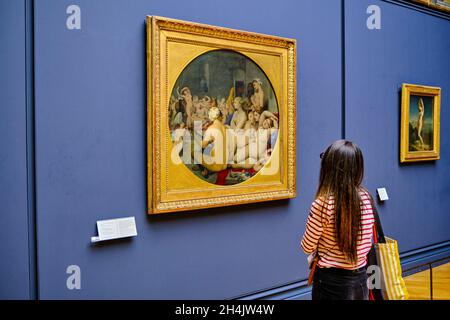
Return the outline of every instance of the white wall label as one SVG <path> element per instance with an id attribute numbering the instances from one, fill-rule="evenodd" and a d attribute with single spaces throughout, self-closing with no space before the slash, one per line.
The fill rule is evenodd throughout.
<path id="1" fill-rule="evenodd" d="M 371 15 L 366 19 L 366 25 L 369 30 L 377 30 L 381 29 L 381 10 L 379 6 L 375 5 L 371 5 L 367 7 L 366 13 Z"/>
<path id="2" fill-rule="evenodd" d="M 134 217 L 123 218 L 106 220 L 97 221 L 98 237 L 92 237 L 90 242 L 95 242 L 115 239 L 128 237 L 137 236 L 137 231 Z"/>
<path id="3" fill-rule="evenodd" d="M 377 191 L 380 201 L 384 201 L 389 200 L 389 198 L 387 192 L 385 188 L 377 188 Z"/>
<path id="4" fill-rule="evenodd" d="M 66 13 L 70 15 L 67 17 L 66 23 L 67 29 L 72 30 L 77 30 L 81 29 L 81 10 L 79 6 L 77 5 L 71 5 L 67 7 L 66 12 Z"/>

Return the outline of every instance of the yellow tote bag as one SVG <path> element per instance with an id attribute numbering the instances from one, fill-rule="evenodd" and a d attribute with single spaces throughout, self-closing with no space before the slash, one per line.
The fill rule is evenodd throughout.
<path id="1" fill-rule="evenodd" d="M 388 237 L 384 237 L 386 242 L 375 244 L 376 253 L 379 266 L 381 270 L 381 287 L 384 300 L 407 300 L 409 296 L 404 280 L 402 277 L 402 272 L 398 250 L 397 241 Z"/>
<path id="2" fill-rule="evenodd" d="M 380 270 L 381 290 L 382 300 L 407 300 L 409 296 L 404 280 L 402 276 L 402 272 L 398 250 L 397 241 L 391 238 L 385 236 L 383 230 L 377 208 L 372 198 L 371 197 L 371 202 L 375 221 L 374 226 L 374 243 L 376 259 L 376 264 Z M 381 300 L 380 296 L 377 300 Z"/>

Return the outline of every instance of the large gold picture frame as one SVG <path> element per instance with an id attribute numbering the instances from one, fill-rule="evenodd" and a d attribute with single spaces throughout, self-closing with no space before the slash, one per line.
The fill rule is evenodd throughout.
<path id="1" fill-rule="evenodd" d="M 296 197 L 296 40 L 153 16 L 147 16 L 147 116 L 148 214 L 156 214 L 290 198 Z M 186 128 L 195 128 L 192 120 L 197 109 L 204 108 L 207 121 L 203 128 L 200 144 L 203 152 L 212 146 L 215 151 L 211 155 L 217 154 L 221 144 L 229 162 L 218 169 L 209 168 L 206 161 L 187 165 L 181 157 L 189 153 L 187 149 L 180 153 L 176 147 L 179 141 L 174 138 L 178 129 L 187 132 Z M 258 151 L 254 165 L 249 156 L 237 164 L 239 141 L 238 130 L 244 124 L 238 121 L 241 113 L 245 119 L 245 127 L 255 128 L 254 132 L 262 132 L 262 137 L 266 137 Z M 237 137 L 233 140 L 207 136 L 207 131 L 216 124 L 221 128 L 235 127 Z M 227 86 L 231 89 L 224 95 L 222 88 Z M 248 147 L 252 138 L 244 138 Z M 238 66 L 236 71 L 229 66 Z M 202 77 L 195 73 L 198 69 Z"/>
<path id="2" fill-rule="evenodd" d="M 403 83 L 402 86 L 401 109 L 400 163 L 438 160 L 440 157 L 440 108 L 441 88 Z"/>

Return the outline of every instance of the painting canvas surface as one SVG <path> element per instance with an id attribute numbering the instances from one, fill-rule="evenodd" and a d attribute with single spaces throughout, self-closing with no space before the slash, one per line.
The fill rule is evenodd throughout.
<path id="1" fill-rule="evenodd" d="M 212 50 L 195 58 L 184 68 L 176 81 L 171 93 L 169 109 L 169 129 L 176 154 L 193 174 L 193 179 L 200 179 L 216 185 L 231 185 L 243 182 L 253 177 L 265 164 L 270 158 L 278 137 L 279 114 L 277 100 L 270 82 L 262 69 L 252 60 L 239 52 L 228 50 Z"/>
<path id="2" fill-rule="evenodd" d="M 434 123 L 433 122 L 433 97 L 414 95 L 410 95 L 409 122 L 409 143 L 408 147 L 409 151 L 426 151 L 433 150 Z"/>

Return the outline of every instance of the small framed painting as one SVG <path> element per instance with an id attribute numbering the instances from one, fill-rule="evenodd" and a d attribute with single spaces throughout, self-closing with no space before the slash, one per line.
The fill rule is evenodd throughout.
<path id="1" fill-rule="evenodd" d="M 147 94 L 148 212 L 152 214 L 208 208 L 289 198 L 296 196 L 296 40 L 153 16 L 147 16 Z"/>
<path id="2" fill-rule="evenodd" d="M 404 83 L 402 86 L 401 111 L 401 126 L 400 157 L 400 162 L 411 162 L 437 160 L 440 158 L 440 108 L 441 88 L 427 86 L 408 84 Z"/>

